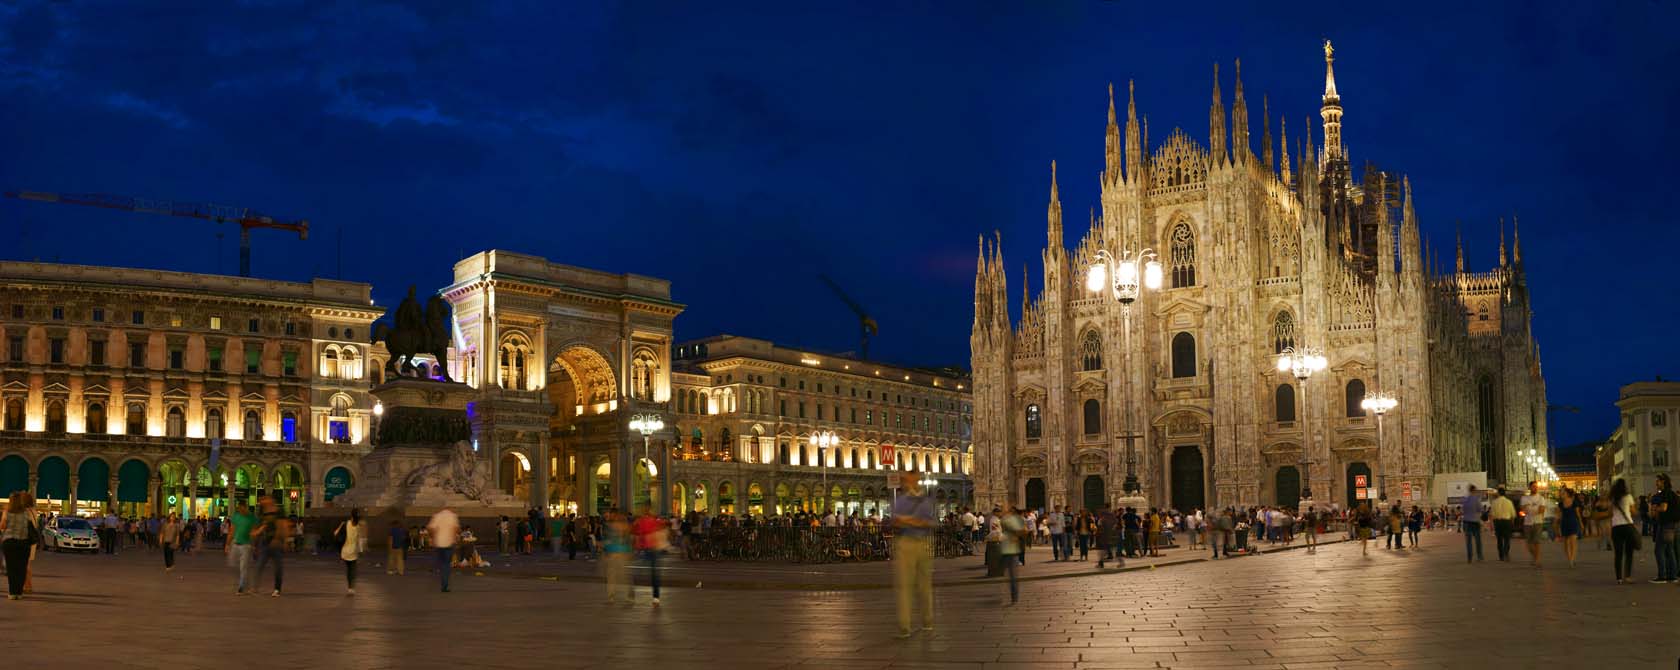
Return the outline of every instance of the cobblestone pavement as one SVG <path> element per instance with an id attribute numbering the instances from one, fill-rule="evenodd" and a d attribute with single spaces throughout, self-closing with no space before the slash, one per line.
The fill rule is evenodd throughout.
<path id="1" fill-rule="evenodd" d="M 81 668 L 700 668 L 1062 668 L 1349 668 L 1426 667 L 1671 668 L 1679 657 L 1680 586 L 1614 584 L 1607 552 L 1583 547 L 1580 567 L 1565 568 L 1557 545 L 1546 546 L 1546 569 L 1530 569 L 1520 552 L 1515 562 L 1464 564 L 1460 535 L 1431 531 L 1421 551 L 1389 552 L 1378 546 L 1362 557 L 1357 542 L 1327 546 L 1314 555 L 1299 551 L 1023 583 L 1021 604 L 1006 608 L 1007 590 L 994 583 L 943 586 L 936 591 L 938 630 L 895 641 L 892 593 L 885 590 L 667 588 L 660 608 L 651 607 L 643 587 L 634 606 L 606 605 L 602 585 L 561 579 L 457 573 L 452 594 L 438 593 L 426 559 L 414 556 L 407 577 L 390 577 L 366 565 L 355 597 L 344 595 L 342 568 L 334 561 L 301 557 L 289 560 L 285 593 L 281 598 L 233 596 L 233 576 L 218 553 L 184 557 L 175 574 L 164 574 L 158 554 L 134 550 L 117 557 L 46 555 L 37 564 L 36 593 L 20 602 L 0 601 L 0 622 L 7 666 Z M 1646 579 L 1653 574 L 1649 558 L 1634 567 Z M 1042 568 L 1029 561 L 1025 576 Z"/>

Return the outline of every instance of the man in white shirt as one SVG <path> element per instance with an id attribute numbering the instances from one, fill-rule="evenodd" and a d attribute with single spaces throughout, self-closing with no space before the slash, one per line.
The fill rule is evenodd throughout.
<path id="1" fill-rule="evenodd" d="M 452 557 L 460 529 L 459 519 L 456 513 L 446 507 L 437 512 L 430 518 L 427 527 L 435 553 L 435 568 L 440 574 L 442 592 L 450 592 L 449 582 L 452 569 Z"/>
<path id="2" fill-rule="evenodd" d="M 824 527 L 838 527 L 839 521 L 836 512 L 831 508 L 821 521 L 821 522 Z"/>
<path id="3" fill-rule="evenodd" d="M 1533 568 L 1541 568 L 1540 552 L 1547 512 L 1550 505 L 1550 500 L 1540 494 L 1537 481 L 1530 481 L 1528 485 L 1529 493 L 1523 496 L 1520 501 L 1524 516 L 1524 533 Z"/>
<path id="4" fill-rule="evenodd" d="M 977 533 L 979 520 L 972 510 L 965 507 L 959 521 L 962 526 L 969 536 L 969 540 L 973 542 L 977 540 Z"/>
<path id="5" fill-rule="evenodd" d="M 1053 554 L 1053 561 L 1065 561 L 1072 557 L 1065 540 L 1069 539 L 1066 533 L 1066 518 L 1060 505 L 1056 505 L 1051 513 L 1047 514 L 1047 522 Z"/>
<path id="6" fill-rule="evenodd" d="M 122 541 L 122 523 L 118 516 L 113 512 L 106 515 L 104 519 L 104 528 L 109 537 L 109 541 L 106 545 L 106 553 L 111 554 L 116 554 Z"/>

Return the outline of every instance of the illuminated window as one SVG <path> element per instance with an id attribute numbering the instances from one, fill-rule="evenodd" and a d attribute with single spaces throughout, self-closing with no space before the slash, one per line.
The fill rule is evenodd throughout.
<path id="1" fill-rule="evenodd" d="M 221 317 L 217 316 L 211 316 L 209 319 L 209 327 L 213 330 L 220 330 L 222 327 Z"/>
<path id="2" fill-rule="evenodd" d="M 1038 404 L 1031 404 L 1026 407 L 1025 414 L 1025 423 L 1026 437 L 1029 439 L 1036 439 L 1041 437 L 1042 429 L 1040 410 Z"/>

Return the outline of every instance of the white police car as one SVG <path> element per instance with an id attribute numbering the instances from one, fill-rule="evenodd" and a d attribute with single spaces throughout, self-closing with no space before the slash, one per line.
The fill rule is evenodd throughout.
<path id="1" fill-rule="evenodd" d="M 97 552 L 100 545 L 98 534 L 88 521 L 78 518 L 60 517 L 42 533 L 44 549 L 52 551 L 82 551 Z"/>

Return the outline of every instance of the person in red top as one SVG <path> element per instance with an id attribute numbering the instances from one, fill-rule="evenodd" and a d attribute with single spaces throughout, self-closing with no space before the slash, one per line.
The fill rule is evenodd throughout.
<path id="1" fill-rule="evenodd" d="M 647 506 L 642 506 L 632 526 L 633 548 L 645 558 L 649 566 L 652 592 L 652 604 L 656 606 L 660 605 L 660 587 L 658 565 L 658 558 L 668 547 L 668 525 L 653 515 Z"/>

